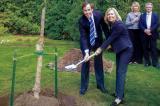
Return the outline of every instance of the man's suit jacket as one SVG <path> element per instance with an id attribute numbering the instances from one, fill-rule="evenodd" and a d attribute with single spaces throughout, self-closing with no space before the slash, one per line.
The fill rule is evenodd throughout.
<path id="1" fill-rule="evenodd" d="M 109 46 L 111 43 L 112 49 L 113 47 L 114 52 L 118 53 L 127 48 L 132 48 L 132 44 L 129 37 L 128 31 L 125 25 L 122 21 L 115 21 L 112 25 L 110 34 L 107 39 L 102 45 L 101 47 L 103 50 Z"/>
<path id="2" fill-rule="evenodd" d="M 102 29 L 106 36 L 108 32 L 108 28 L 104 21 L 104 19 L 103 15 L 100 11 L 94 10 L 93 13 L 94 20 L 96 29 L 97 37 L 96 39 L 95 37 L 95 44 L 93 48 L 94 50 L 99 47 L 102 43 L 103 42 L 102 31 Z M 83 51 L 87 49 L 91 49 L 90 40 L 90 24 L 88 19 L 83 15 L 79 20 L 79 24 L 80 38 L 80 46 L 82 51 Z"/>
<path id="3" fill-rule="evenodd" d="M 157 31 L 159 24 L 159 18 L 157 14 L 152 12 L 151 21 L 151 30 L 152 36 L 154 39 L 158 38 L 158 31 Z M 145 36 L 146 36 L 144 32 L 145 29 L 147 29 L 146 19 L 147 13 L 143 13 L 140 17 L 139 24 L 139 26 L 142 31 L 144 35 Z"/>

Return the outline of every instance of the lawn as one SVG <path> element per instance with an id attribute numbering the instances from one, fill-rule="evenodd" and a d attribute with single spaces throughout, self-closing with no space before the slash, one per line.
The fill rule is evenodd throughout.
<path id="1" fill-rule="evenodd" d="M 16 94 L 31 90 L 33 88 L 35 76 L 36 64 L 36 56 L 34 53 L 35 49 L 35 45 L 38 38 L 37 36 L 0 36 L 0 43 L 3 39 L 3 41 L 0 45 L 0 96 L 8 95 L 10 92 L 11 83 L 12 67 L 12 60 L 14 51 L 16 50 L 18 56 L 30 55 L 30 56 L 22 58 L 17 61 L 16 78 L 16 85 L 15 90 Z M 129 65 L 128 73 L 127 74 L 125 94 L 125 100 L 128 102 L 123 106 L 160 106 L 160 71 L 152 67 L 145 68 L 143 65 L 137 65 Z M 80 73 L 68 72 L 58 72 L 58 85 L 59 91 L 68 95 L 72 95 L 80 101 L 85 101 L 89 102 L 94 106 L 108 106 L 114 98 L 106 94 L 102 94 L 97 88 L 96 90 L 96 85 L 94 73 L 90 73 L 90 80 L 88 92 L 83 96 L 79 96 Z M 72 48 L 79 48 L 79 43 L 70 41 L 62 41 L 45 39 L 45 53 L 53 53 L 55 46 L 58 50 L 58 58 L 62 57 L 66 51 Z M 50 88 L 54 86 L 53 83 L 54 75 L 53 71 L 47 68 L 46 66 L 48 62 L 53 61 L 54 58 L 53 55 L 45 55 L 43 61 L 42 80 L 41 84 L 42 88 Z M 110 92 L 114 92 L 115 88 L 115 67 L 114 70 L 111 74 L 105 73 L 105 83 L 107 88 Z M 115 60 L 115 55 L 109 52 L 105 52 L 104 57 L 108 59 Z"/>

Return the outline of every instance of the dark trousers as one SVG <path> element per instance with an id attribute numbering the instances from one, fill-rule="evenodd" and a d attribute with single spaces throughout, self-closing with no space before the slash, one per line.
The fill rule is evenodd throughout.
<path id="1" fill-rule="evenodd" d="M 104 87 L 104 74 L 103 67 L 102 54 L 99 55 L 94 57 L 94 64 L 95 74 L 96 78 L 97 86 L 102 87 Z M 90 62 L 89 61 L 87 62 L 82 63 L 81 74 L 81 85 L 80 90 L 83 91 L 88 89 L 89 77 Z"/>
<path id="2" fill-rule="evenodd" d="M 155 66 L 158 64 L 158 60 L 157 49 L 157 39 L 156 39 L 151 36 L 149 36 L 145 35 L 143 40 L 143 44 L 144 58 L 145 64 L 151 65 L 150 64 L 152 63 L 152 65 Z M 150 61 L 152 60 L 152 62 Z"/>
<path id="3" fill-rule="evenodd" d="M 117 54 L 116 55 L 116 97 L 120 98 L 118 99 L 123 99 L 124 97 L 124 92 L 125 82 L 126 76 L 128 65 L 129 62 L 132 54 L 133 49 L 132 48 L 128 48 L 124 50 Z"/>
<path id="4" fill-rule="evenodd" d="M 133 47 L 133 52 L 130 62 L 135 62 L 140 63 L 144 62 L 142 61 L 143 59 L 143 50 L 141 38 L 140 31 L 140 29 L 128 29 L 131 41 L 132 41 Z"/>

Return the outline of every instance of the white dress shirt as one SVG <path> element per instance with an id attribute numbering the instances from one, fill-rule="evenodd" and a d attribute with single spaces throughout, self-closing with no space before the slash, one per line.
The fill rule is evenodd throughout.
<path id="1" fill-rule="evenodd" d="M 147 12 L 146 19 L 147 29 L 150 29 L 151 25 L 151 20 L 152 12 L 148 13 Z"/>

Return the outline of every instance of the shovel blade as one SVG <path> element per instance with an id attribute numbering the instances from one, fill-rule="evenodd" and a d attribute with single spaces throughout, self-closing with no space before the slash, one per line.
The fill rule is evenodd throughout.
<path id="1" fill-rule="evenodd" d="M 72 65 L 65 66 L 65 69 L 70 70 L 76 69 L 78 67 L 74 64 L 70 64 Z"/>

